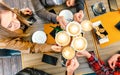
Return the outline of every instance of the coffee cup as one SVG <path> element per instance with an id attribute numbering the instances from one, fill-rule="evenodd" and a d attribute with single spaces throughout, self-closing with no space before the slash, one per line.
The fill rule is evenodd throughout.
<path id="1" fill-rule="evenodd" d="M 71 22 L 67 24 L 69 25 L 66 26 L 66 30 L 69 35 L 72 36 L 76 36 L 80 34 L 81 32 L 81 26 L 78 22 L 74 21 Z"/>
<path id="2" fill-rule="evenodd" d="M 73 48 L 69 46 L 65 47 L 64 47 L 62 51 L 62 56 L 66 59 L 72 59 L 75 55 L 75 50 L 73 50 Z"/>
<path id="3" fill-rule="evenodd" d="M 89 20 L 85 20 L 81 22 L 81 24 L 82 30 L 87 31 L 91 31 L 92 29 L 92 22 L 89 21 Z"/>
<path id="4" fill-rule="evenodd" d="M 75 49 L 74 50 L 78 51 L 82 51 L 86 49 L 87 47 L 87 40 L 83 37 L 77 37 L 73 38 L 73 39 L 71 43 L 71 47 Z"/>
<path id="5" fill-rule="evenodd" d="M 67 32 L 63 31 L 61 31 L 57 33 L 55 37 L 55 39 L 56 43 L 60 46 L 65 46 L 69 44 L 70 43 L 70 39 L 71 39 L 69 35 L 68 36 Z"/>

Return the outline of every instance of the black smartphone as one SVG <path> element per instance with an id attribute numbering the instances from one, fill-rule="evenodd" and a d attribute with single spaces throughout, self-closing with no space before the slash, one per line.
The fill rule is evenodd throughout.
<path id="1" fill-rule="evenodd" d="M 45 54 L 43 54 L 42 61 L 43 62 L 53 65 L 56 65 L 57 63 L 58 58 L 56 57 Z"/>
<path id="2" fill-rule="evenodd" d="M 56 14 L 55 10 L 54 9 L 50 9 L 49 12 Z"/>
<path id="3" fill-rule="evenodd" d="M 120 20 L 115 26 L 120 32 Z"/>
<path id="4" fill-rule="evenodd" d="M 66 67 L 66 63 L 67 59 L 65 59 L 61 54 L 61 61 L 62 67 Z"/>

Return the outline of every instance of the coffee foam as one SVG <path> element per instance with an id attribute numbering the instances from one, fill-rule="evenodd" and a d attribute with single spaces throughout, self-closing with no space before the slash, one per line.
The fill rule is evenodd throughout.
<path id="1" fill-rule="evenodd" d="M 61 31 L 57 33 L 55 39 L 56 43 L 61 46 L 65 46 L 69 44 L 70 42 L 70 37 L 65 31 Z"/>
<path id="2" fill-rule="evenodd" d="M 75 52 L 72 47 L 68 46 L 66 47 L 64 47 L 62 51 L 62 56 L 66 59 L 71 59 L 75 56 Z"/>
<path id="3" fill-rule="evenodd" d="M 67 25 L 66 29 L 67 33 L 71 36 L 76 36 L 80 34 L 81 32 L 81 25 L 78 23 L 74 21 L 72 22 L 71 22 Z"/>
<path id="4" fill-rule="evenodd" d="M 81 37 L 75 37 L 77 38 L 73 38 L 71 45 L 74 49 L 74 50 L 79 51 L 85 50 L 87 47 L 87 40 L 85 38 Z"/>

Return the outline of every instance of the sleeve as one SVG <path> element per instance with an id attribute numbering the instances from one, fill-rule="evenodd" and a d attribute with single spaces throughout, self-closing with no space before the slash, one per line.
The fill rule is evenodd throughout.
<path id="1" fill-rule="evenodd" d="M 76 5 L 75 3 L 75 5 L 77 13 L 78 12 L 81 10 L 84 10 L 84 2 L 86 1 L 82 0 L 75 0 Z"/>
<path id="2" fill-rule="evenodd" d="M 56 17 L 57 15 L 53 13 L 47 11 L 44 7 L 39 0 L 31 0 L 32 3 L 36 13 L 39 17 L 43 18 L 50 21 L 54 23 L 57 23 Z"/>
<path id="3" fill-rule="evenodd" d="M 87 59 L 90 66 L 95 72 L 97 75 L 109 75 L 113 73 L 112 69 L 109 68 L 111 67 L 106 66 L 102 60 L 101 62 L 101 60 L 96 58 L 95 55 L 96 54 L 91 53 L 91 57 Z"/>
<path id="4" fill-rule="evenodd" d="M 21 51 L 23 53 L 35 53 L 44 52 L 48 52 L 52 51 L 51 46 L 52 45 L 44 44 L 40 44 L 34 43 L 27 41 L 22 41 L 24 40 L 17 38 L 19 39 L 8 39 L 1 41 L 1 42 L 5 44 L 3 48 L 8 49 L 12 49 Z"/>

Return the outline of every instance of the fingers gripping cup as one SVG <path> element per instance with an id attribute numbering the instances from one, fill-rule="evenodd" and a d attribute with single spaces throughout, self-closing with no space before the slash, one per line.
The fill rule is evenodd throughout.
<path id="1" fill-rule="evenodd" d="M 70 42 L 70 36 L 66 33 L 68 32 L 62 31 L 61 31 L 57 33 L 55 37 L 55 39 L 56 43 L 60 46 L 65 46 L 69 44 Z"/>
<path id="2" fill-rule="evenodd" d="M 71 45 L 74 49 L 74 50 L 78 51 L 82 51 L 86 49 L 87 47 L 87 40 L 83 37 L 77 37 L 73 39 Z"/>
<path id="3" fill-rule="evenodd" d="M 66 59 L 72 59 L 75 55 L 75 50 L 73 50 L 73 48 L 69 46 L 65 47 L 64 47 L 62 51 L 62 56 Z"/>
<path id="4" fill-rule="evenodd" d="M 67 33 L 71 36 L 76 36 L 80 34 L 81 32 L 81 26 L 78 22 L 72 21 L 74 22 L 70 22 L 67 26 L 66 29 Z"/>

